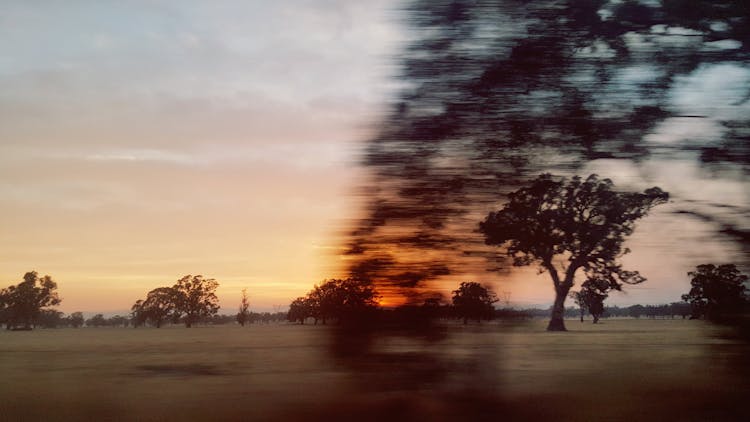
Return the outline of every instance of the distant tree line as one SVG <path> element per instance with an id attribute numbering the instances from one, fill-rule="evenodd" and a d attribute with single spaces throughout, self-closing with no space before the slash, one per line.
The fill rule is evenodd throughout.
<path id="1" fill-rule="evenodd" d="M 215 293 L 218 283 L 213 279 L 188 275 L 181 278 L 172 287 L 159 287 L 148 292 L 145 300 L 138 300 L 133 306 L 130 316 L 115 315 L 107 318 L 102 314 L 96 314 L 86 320 L 80 311 L 68 315 L 50 308 L 62 302 L 57 293 L 57 285 L 49 275 L 41 277 L 34 270 L 25 274 L 21 283 L 0 290 L 0 324 L 5 324 L 7 330 L 27 330 L 36 327 L 50 328 L 67 327 L 136 327 L 148 324 L 158 328 L 165 323 L 184 323 L 187 328 L 198 322 L 215 325 L 222 324 L 271 323 L 285 320 L 302 324 L 311 319 L 314 324 L 332 321 L 340 323 L 359 323 L 367 321 L 410 319 L 415 320 L 460 319 L 465 325 L 469 320 L 517 319 L 549 316 L 551 309 L 532 309 L 494 308 L 498 296 L 488 287 L 476 282 L 462 282 L 453 293 L 451 303 L 445 303 L 440 295 L 427 298 L 423 304 L 403 306 L 393 309 L 380 308 L 377 301 L 379 296 L 372 282 L 354 279 L 329 279 L 316 286 L 306 295 L 291 302 L 288 312 L 250 312 L 247 291 L 243 290 L 237 315 L 218 315 L 218 300 Z M 734 264 L 703 264 L 687 274 L 691 277 L 691 290 L 682 296 L 683 301 L 660 305 L 604 306 L 603 302 L 612 288 L 608 281 L 589 278 L 578 291 L 569 292 L 579 308 L 567 307 L 562 311 L 565 318 L 579 318 L 583 322 L 586 313 L 592 315 L 594 324 L 602 317 L 661 318 L 704 318 L 711 321 L 750 327 L 750 295 L 747 287 L 748 277 L 740 272 Z"/>

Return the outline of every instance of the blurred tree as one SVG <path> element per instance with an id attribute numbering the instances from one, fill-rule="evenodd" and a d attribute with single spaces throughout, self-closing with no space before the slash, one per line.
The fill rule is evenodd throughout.
<path id="1" fill-rule="evenodd" d="M 362 161 L 370 177 L 361 191 L 365 200 L 364 217 L 353 227 L 347 240 L 351 276 L 373 280 L 382 294 L 407 297 L 426 290 L 427 283 L 450 274 L 479 271 L 488 264 L 506 270 L 505 263 L 473 233 L 474 217 L 496 202 L 498 193 L 510 192 L 540 173 L 575 174 L 594 161 L 629 167 L 687 160 L 699 166 L 728 170 L 710 173 L 708 177 L 746 183 L 750 164 L 750 121 L 747 110 L 750 99 L 746 72 L 750 58 L 750 18 L 746 1 L 728 0 L 607 1 L 489 0 L 412 0 L 404 5 L 409 44 L 400 52 L 397 82 L 402 87 L 374 137 L 368 141 Z M 738 195 L 730 213 L 710 195 L 684 204 L 691 211 L 681 216 L 713 223 L 718 236 L 737 241 L 750 252 L 750 237 L 745 222 L 750 214 L 747 196 Z M 668 142 L 655 140 L 687 125 L 713 128 L 706 133 L 670 137 Z M 707 86 L 721 86 L 708 104 L 702 102 Z"/>
<path id="2" fill-rule="evenodd" d="M 82 312 L 74 312 L 67 317 L 69 325 L 74 328 L 80 328 L 84 323 L 84 318 Z"/>
<path id="3" fill-rule="evenodd" d="M 65 325 L 66 321 L 63 316 L 63 312 L 51 309 L 42 309 L 40 313 L 35 324 L 40 327 L 45 328 L 57 328 L 61 326 Z"/>
<path id="4" fill-rule="evenodd" d="M 250 315 L 249 308 L 249 304 L 246 289 L 242 289 L 241 301 L 238 313 L 236 316 L 236 319 L 239 324 L 244 327 L 245 323 L 249 321 Z"/>
<path id="5" fill-rule="evenodd" d="M 576 272 L 581 268 L 588 278 L 606 283 L 606 287 L 619 290 L 622 284 L 636 284 L 645 280 L 639 273 L 623 270 L 617 259 L 630 251 L 622 247 L 625 237 L 633 233 L 635 221 L 645 216 L 651 208 L 668 200 L 668 194 L 656 187 L 648 189 L 643 193 L 616 192 L 610 179 L 600 179 L 594 174 L 584 180 L 576 176 L 569 181 L 546 174 L 540 176 L 527 187 L 508 194 L 509 202 L 499 211 L 490 213 L 479 226 L 487 244 L 507 247 L 507 253 L 518 267 L 538 262 L 541 271 L 550 273 L 555 291 L 555 299 L 548 331 L 564 331 L 564 302 L 575 281 Z"/>
<path id="6" fill-rule="evenodd" d="M 0 290 L 0 301 L 3 305 L 2 313 L 7 329 L 32 329 L 37 322 L 44 308 L 58 305 L 61 301 L 57 293 L 57 284 L 47 275 L 40 278 L 36 271 L 25 273 L 23 282 Z"/>
<path id="7" fill-rule="evenodd" d="M 674 302 L 669 305 L 669 311 L 672 316 L 676 315 L 680 315 L 684 319 L 692 313 L 691 305 L 685 301 L 680 302 Z"/>
<path id="8" fill-rule="evenodd" d="M 645 307 L 639 304 L 635 305 L 633 305 L 628 308 L 628 315 L 632 317 L 637 319 L 641 316 L 645 314 Z"/>
<path id="9" fill-rule="evenodd" d="M 313 306 L 313 302 L 311 298 L 307 297 L 299 297 L 291 302 L 287 316 L 288 321 L 293 322 L 299 322 L 300 324 L 304 324 L 305 320 L 310 317 L 314 316 Z M 317 324 L 317 317 L 315 321 Z"/>
<path id="10" fill-rule="evenodd" d="M 478 323 L 482 318 L 491 319 L 494 315 L 494 310 L 493 303 L 498 301 L 496 294 L 491 290 L 476 282 L 462 282 L 457 290 L 453 291 L 452 301 L 455 313 L 458 317 L 463 319 L 465 325 L 469 319 L 475 319 Z"/>
<path id="11" fill-rule="evenodd" d="M 205 278 L 201 275 L 192 276 L 188 274 L 177 281 L 172 289 L 176 292 L 175 297 L 175 308 L 176 312 L 183 315 L 185 326 L 189 328 L 194 323 L 203 319 L 209 318 L 217 313 L 219 309 L 218 300 L 215 291 L 219 285 L 217 281 L 209 278 Z"/>
<path id="12" fill-rule="evenodd" d="M 114 315 L 106 320 L 106 325 L 114 327 L 127 327 L 129 324 L 130 320 L 126 317 L 118 315 Z"/>
<path id="13" fill-rule="evenodd" d="M 747 289 L 745 285 L 749 278 L 740 272 L 734 264 L 726 264 L 717 266 L 712 264 L 704 264 L 696 267 L 696 270 L 688 273 L 691 278 L 691 289 L 689 293 L 683 295 L 682 299 L 690 304 L 693 318 L 705 317 L 719 322 L 728 316 L 740 312 L 748 304 Z"/>
<path id="14" fill-rule="evenodd" d="M 584 297 L 582 293 L 578 291 L 571 291 L 568 296 L 575 301 L 574 302 L 579 308 L 580 318 L 580 322 L 584 322 L 584 317 L 586 312 L 588 308 Z"/>
<path id="15" fill-rule="evenodd" d="M 590 278 L 582 284 L 580 292 L 578 292 L 581 300 L 588 311 L 592 316 L 594 325 L 597 323 L 605 311 L 604 302 L 608 296 L 608 291 L 612 289 L 620 290 L 622 286 L 618 283 L 613 284 L 604 279 Z"/>
<path id="16" fill-rule="evenodd" d="M 138 327 L 145 324 L 147 319 L 147 315 L 143 307 L 143 302 L 145 301 L 139 299 L 132 305 L 130 314 L 132 323 L 134 328 Z"/>
<path id="17" fill-rule="evenodd" d="M 101 314 L 96 314 L 90 318 L 86 320 L 86 326 L 91 327 L 100 327 L 108 325 L 107 321 L 104 317 L 103 314 L 99 313 Z"/>

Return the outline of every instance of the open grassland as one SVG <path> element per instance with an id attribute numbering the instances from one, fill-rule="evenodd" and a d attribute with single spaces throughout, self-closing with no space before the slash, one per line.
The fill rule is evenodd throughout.
<path id="1" fill-rule="evenodd" d="M 425 336 L 396 334 L 358 335 L 323 326 L 269 325 L 147 329 L 101 328 L 0 332 L 0 420 L 437 420 L 750 420 L 746 398 L 749 392 L 748 345 L 723 337 L 721 331 L 698 320 L 607 320 L 598 325 L 568 321 L 569 333 L 545 333 L 545 320 L 516 325 L 497 323 L 475 326 L 449 325 L 444 332 Z"/>

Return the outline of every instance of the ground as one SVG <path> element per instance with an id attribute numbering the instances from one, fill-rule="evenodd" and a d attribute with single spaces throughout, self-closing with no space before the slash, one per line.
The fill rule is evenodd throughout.
<path id="1" fill-rule="evenodd" d="M 0 420 L 479 420 L 750 420 L 744 400 L 750 390 L 747 363 L 749 346 L 725 337 L 724 332 L 701 321 L 620 319 L 594 324 L 568 321 L 569 333 L 550 333 L 543 330 L 547 321 L 537 320 L 524 324 L 485 323 L 480 326 L 451 325 L 442 333 L 427 336 L 383 335 L 365 336 L 321 326 L 269 325 L 199 327 L 58 329 L 0 333 Z"/>

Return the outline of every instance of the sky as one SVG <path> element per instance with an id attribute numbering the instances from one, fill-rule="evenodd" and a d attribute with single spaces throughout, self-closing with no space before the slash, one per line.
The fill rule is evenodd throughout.
<path id="1" fill-rule="evenodd" d="M 28 270 L 50 275 L 58 282 L 62 312 L 125 310 L 154 287 L 170 285 L 185 274 L 200 274 L 220 281 L 219 297 L 224 310 L 230 312 L 239 304 L 241 288 L 246 288 L 256 311 L 282 308 L 325 278 L 335 276 L 340 266 L 333 256 L 339 245 L 338 235 L 353 206 L 351 192 L 356 185 L 359 142 L 370 135 L 391 91 L 389 57 L 400 34 L 388 17 L 390 2 L 311 1 L 163 2 L 2 2 L 0 10 L 0 166 L 0 287 L 17 283 Z"/>
<path id="2" fill-rule="evenodd" d="M 0 3 L 0 177 L 0 287 L 18 283 L 27 270 L 50 275 L 58 282 L 62 312 L 125 312 L 152 288 L 170 285 L 187 273 L 218 279 L 222 312 L 235 312 L 243 288 L 247 288 L 253 311 L 281 310 L 321 280 L 343 275 L 342 234 L 360 206 L 354 194 L 364 176 L 358 165 L 359 149 L 374 132 L 398 85 L 394 80 L 394 59 L 406 36 L 394 14 L 395 0 L 356 2 L 346 0 L 126 2 L 73 1 L 44 3 L 13 1 Z M 621 162 L 593 161 L 587 170 L 612 177 L 618 186 L 642 189 L 657 183 L 682 202 L 665 206 L 640 223 L 630 243 L 633 253 L 624 259 L 627 269 L 639 269 L 650 281 L 611 296 L 610 304 L 670 303 L 690 288 L 686 272 L 700 263 L 739 255 L 735 245 L 716 238 L 714 226 L 670 214 L 691 201 L 698 206 L 710 200 L 746 206 L 749 192 L 742 180 L 708 178 L 693 160 L 659 155 L 637 167 Z M 698 143 L 722 130 L 713 124 L 738 98 L 733 86 L 750 83 L 750 70 L 730 63 L 701 69 L 675 84 L 673 105 L 682 113 L 706 115 L 708 119 L 669 119 L 650 136 L 654 148 L 691 137 Z M 510 291 L 513 305 L 550 304 L 552 296 L 551 282 L 530 267 L 505 278 L 475 275 L 490 280 L 499 292 Z M 622 78 L 649 77 L 642 68 Z M 675 247 L 681 244 L 700 245 L 700 250 Z"/>

